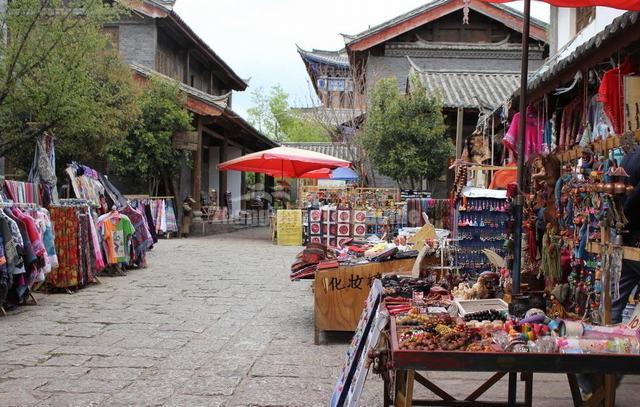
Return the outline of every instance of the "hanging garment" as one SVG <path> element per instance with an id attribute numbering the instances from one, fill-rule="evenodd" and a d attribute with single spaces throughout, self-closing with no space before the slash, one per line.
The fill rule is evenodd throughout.
<path id="1" fill-rule="evenodd" d="M 165 199 L 165 212 L 167 228 L 167 232 L 178 232 L 178 228 L 176 218 L 175 212 L 172 199 Z"/>
<path id="2" fill-rule="evenodd" d="M 615 134 L 622 134 L 624 130 L 623 121 L 624 123 L 624 113 L 623 109 L 624 103 L 624 96 L 623 87 L 624 77 L 634 71 L 633 65 L 628 58 L 619 66 L 604 73 L 599 90 L 599 100 L 603 103 L 604 109 Z"/>
<path id="3" fill-rule="evenodd" d="M 93 251 L 94 267 L 96 274 L 105 269 L 106 265 L 102 252 L 101 248 L 100 239 L 96 226 L 97 220 L 94 216 L 92 212 L 89 212 L 90 220 L 89 224 L 90 228 L 90 238 L 92 243 L 91 246 Z"/>
<path id="4" fill-rule="evenodd" d="M 98 221 L 98 228 L 103 240 L 103 245 L 106 255 L 108 264 L 127 264 L 131 261 L 130 244 L 130 239 L 135 232 L 135 229 L 127 216 L 116 211 L 112 211 L 111 213 L 101 216 Z"/>
<path id="5" fill-rule="evenodd" d="M 144 205 L 144 211 L 148 227 L 152 237 L 153 241 L 154 244 L 158 242 L 158 240 L 156 232 L 156 228 L 153 216 L 151 206 L 149 201 L 148 203 Z"/>
<path id="6" fill-rule="evenodd" d="M 531 155 L 543 152 L 542 151 L 542 138 L 544 127 L 536 114 L 532 111 L 528 111 L 526 119 L 525 136 L 525 161 L 528 160 Z M 513 152 L 517 157 L 517 147 L 519 134 L 520 120 L 520 114 L 518 111 L 514 116 L 508 130 L 503 139 L 503 143 L 505 147 Z"/>
<path id="7" fill-rule="evenodd" d="M 53 286 L 59 288 L 64 288 L 73 287 L 78 285 L 78 272 L 80 267 L 79 246 L 79 222 L 73 207 L 53 207 L 50 211 L 51 220 L 54 226 L 56 252 L 58 257 L 59 267 L 51 272 L 47 277 L 47 281 Z"/>
<path id="8" fill-rule="evenodd" d="M 55 155 L 53 147 L 53 137 L 46 135 L 37 140 L 32 167 L 29 174 L 29 182 L 36 184 L 41 184 L 45 187 L 47 195 L 50 196 L 51 203 L 57 203 L 59 199 L 57 189 L 57 178 L 55 174 Z"/>
<path id="9" fill-rule="evenodd" d="M 145 217 L 142 214 L 131 207 L 127 205 L 121 212 L 127 216 L 131 221 L 135 230 L 131 239 L 132 247 L 134 252 L 134 256 L 136 260 L 141 266 L 144 261 L 145 254 L 153 244 L 153 241 L 150 233 L 146 225 Z"/>
<path id="10" fill-rule="evenodd" d="M 8 270 L 7 260 L 5 256 L 4 249 L 4 239 L 1 233 L 0 236 L 0 306 L 3 306 L 7 297 L 9 289 L 11 285 L 11 279 Z"/>
<path id="11" fill-rule="evenodd" d="M 594 95 L 589 104 L 588 120 L 591 127 L 593 136 L 592 141 L 608 138 L 612 133 L 612 126 L 605 112 L 604 105 L 600 100 L 599 95 Z"/>

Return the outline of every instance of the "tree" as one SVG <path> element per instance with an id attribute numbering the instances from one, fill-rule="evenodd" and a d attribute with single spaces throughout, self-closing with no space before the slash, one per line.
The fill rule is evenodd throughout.
<path id="1" fill-rule="evenodd" d="M 67 159 L 90 160 L 101 154 L 110 140 L 124 137 L 137 116 L 134 88 L 129 69 L 119 61 L 115 52 L 108 51 L 109 38 L 101 31 L 104 23 L 115 20 L 122 10 L 101 0 L 12 0 L 0 15 L 0 21 L 4 28 L 0 45 L 0 156 L 6 155 L 23 170 L 30 163 L 34 145 L 33 140 L 45 131 L 51 131 L 56 138 L 57 162 L 63 164 Z"/>
<path id="2" fill-rule="evenodd" d="M 395 77 L 381 80 L 375 85 L 367 114 L 367 120 L 364 131 L 360 136 L 360 141 L 371 159 L 381 173 L 391 177 L 399 183 L 409 182 L 413 189 L 418 182 L 424 179 L 434 181 L 441 176 L 447 165 L 447 161 L 453 153 L 453 145 L 446 137 L 441 97 L 428 95 L 422 86 L 414 86 L 414 91 L 406 95 L 400 94 Z"/>
<path id="3" fill-rule="evenodd" d="M 308 119 L 297 113 L 289 104 L 289 95 L 284 91 L 280 85 L 273 85 L 268 96 L 262 88 L 258 88 L 252 92 L 253 107 L 248 109 L 248 121 L 267 136 L 279 142 L 285 141 L 298 142 L 329 141 L 326 130 L 318 123 L 313 120 Z"/>
<path id="4" fill-rule="evenodd" d="M 172 144 L 172 136 L 177 132 L 193 130 L 191 114 L 184 108 L 185 95 L 180 92 L 178 82 L 174 83 L 159 79 L 151 78 L 143 88 L 137 100 L 141 112 L 138 120 L 126 138 L 120 142 L 109 145 L 108 149 L 109 161 L 116 173 L 125 176 L 130 176 L 144 179 L 149 185 L 149 194 L 156 195 L 159 182 L 163 181 L 168 188 L 174 188 L 172 181 L 187 157 L 186 152 L 174 148 Z"/>

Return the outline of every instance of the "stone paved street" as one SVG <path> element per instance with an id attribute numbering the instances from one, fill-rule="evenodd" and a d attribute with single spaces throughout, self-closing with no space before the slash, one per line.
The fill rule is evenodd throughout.
<path id="1" fill-rule="evenodd" d="M 267 231 L 254 229 L 214 237 L 161 241 L 150 255 L 148 269 L 131 271 L 127 277 L 103 277 L 103 285 L 94 285 L 75 294 L 37 295 L 41 305 L 21 308 L 0 321 L 0 406 L 166 405 L 171 406 L 325 406 L 348 343 L 345 337 L 329 337 L 327 345 L 313 346 L 312 300 L 309 283 L 290 283 L 287 270 L 298 248 L 276 247 L 269 242 Z M 534 388 L 535 406 L 563 406 L 571 404 L 568 387 L 562 376 L 545 375 L 537 378 Z M 486 374 L 430 374 L 444 380 L 444 387 L 459 395 L 470 392 Z M 619 406 L 635 406 L 634 397 L 640 390 L 640 381 L 628 377 L 620 387 Z M 361 405 L 381 406 L 381 380 L 370 376 Z M 501 382 L 492 395 L 504 395 L 506 384 Z"/>

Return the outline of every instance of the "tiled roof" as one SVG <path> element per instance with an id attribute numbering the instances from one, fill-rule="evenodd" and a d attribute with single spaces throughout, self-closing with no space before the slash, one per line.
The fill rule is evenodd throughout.
<path id="1" fill-rule="evenodd" d="M 501 105 L 513 92 L 519 86 L 520 74 L 513 72 L 469 72 L 462 71 L 458 72 L 446 71 L 422 71 L 413 66 L 411 71 L 418 74 L 422 85 L 429 93 L 442 95 L 444 107 L 455 108 L 459 107 L 492 110 Z"/>
<path id="2" fill-rule="evenodd" d="M 370 28 L 355 35 L 343 35 L 344 38 L 347 45 L 351 43 L 367 37 L 371 35 L 397 25 L 419 15 L 449 3 L 452 0 L 434 0 L 403 14 Z M 510 7 L 498 4 L 489 4 L 494 7 L 521 19 L 525 19 L 523 13 Z M 542 21 L 532 17 L 531 19 L 531 23 L 545 30 L 548 28 L 548 24 Z M 473 2 L 471 2 L 468 8 L 473 9 Z"/>
<path id="3" fill-rule="evenodd" d="M 314 49 L 311 51 L 307 51 L 299 47 L 297 47 L 299 53 L 303 59 L 308 61 L 337 66 L 341 68 L 349 68 L 349 62 L 348 57 L 345 50 L 335 51 L 318 50 Z"/>
<path id="4" fill-rule="evenodd" d="M 278 143 L 265 136 L 234 111 L 228 107 L 228 103 L 231 92 L 220 96 L 212 95 L 180 82 L 156 71 L 136 63 L 130 65 L 134 72 L 146 78 L 155 77 L 175 83 L 179 82 L 179 88 L 188 95 L 212 106 L 220 110 L 221 116 L 233 122 L 244 130 L 267 148 L 278 146 Z"/>
<path id="5" fill-rule="evenodd" d="M 187 85 L 161 73 L 140 64 L 134 63 L 130 65 L 134 71 L 145 77 L 157 77 L 169 81 L 178 83 L 180 90 L 193 97 L 217 107 L 223 110 L 227 107 L 229 98 L 232 92 L 220 96 L 212 95 L 193 87 Z"/>
<path id="6" fill-rule="evenodd" d="M 360 160 L 361 153 L 359 151 L 356 145 L 352 145 L 345 143 L 319 142 L 284 142 L 281 146 L 290 147 L 326 154 L 346 161 L 355 162 Z"/>
<path id="7" fill-rule="evenodd" d="M 348 125 L 352 121 L 358 121 L 366 112 L 362 109 L 336 108 L 332 108 L 321 106 L 316 107 L 302 108 L 295 108 L 294 110 L 301 118 L 318 121 L 325 125 L 332 126 Z"/>
<path id="8" fill-rule="evenodd" d="M 604 42 L 613 47 L 618 46 L 617 39 L 625 38 L 625 32 L 640 23 L 640 12 L 628 12 L 615 19 L 599 33 L 581 45 L 577 47 L 574 51 L 567 54 L 561 50 L 553 56 L 530 77 L 528 84 L 529 91 L 534 90 L 549 82 L 553 81 L 555 77 L 571 67 L 574 64 L 589 57 L 592 53 L 603 47 Z M 519 86 L 515 94 L 519 94 Z"/>

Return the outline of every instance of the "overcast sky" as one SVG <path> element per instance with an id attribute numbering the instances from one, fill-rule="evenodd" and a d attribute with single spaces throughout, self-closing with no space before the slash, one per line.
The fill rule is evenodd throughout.
<path id="1" fill-rule="evenodd" d="M 338 50 L 345 45 L 340 33 L 354 34 L 425 4 L 429 0 L 327 0 L 319 1 L 297 0 L 177 0 L 175 10 L 210 47 L 227 62 L 237 74 L 244 78 L 250 78 L 248 91 L 234 94 L 233 109 L 246 118 L 246 111 L 252 104 L 250 94 L 251 90 L 260 87 L 267 89 L 278 83 L 291 95 L 291 102 L 297 106 L 309 106 L 311 102 L 309 79 L 296 49 L 296 44 L 305 49 L 319 49 Z M 532 14 L 536 17 L 548 22 L 548 7 L 542 3 L 534 2 Z M 522 7 L 521 2 L 512 2 L 513 7 Z"/>

